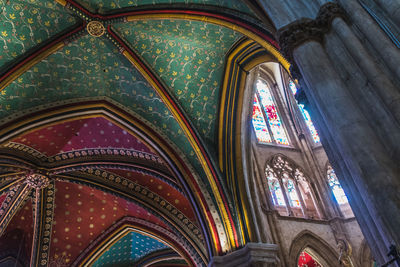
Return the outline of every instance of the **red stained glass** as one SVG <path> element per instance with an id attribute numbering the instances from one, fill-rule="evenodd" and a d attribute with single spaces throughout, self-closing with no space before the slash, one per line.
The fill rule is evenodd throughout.
<path id="1" fill-rule="evenodd" d="M 303 251 L 302 253 L 301 251 L 298 262 L 298 267 L 324 267 L 316 261 L 312 256 L 307 253 Z"/>
<path id="2" fill-rule="evenodd" d="M 265 122 L 261 109 L 259 102 L 255 94 L 253 101 L 253 107 L 252 122 L 258 141 L 262 143 L 271 143 L 272 141 Z"/>
<path id="3" fill-rule="evenodd" d="M 265 82 L 259 80 L 256 86 L 258 93 L 261 99 L 261 103 L 267 117 L 268 121 L 273 137 L 278 144 L 289 145 L 288 139 L 285 131 L 282 125 L 281 120 L 277 111 L 276 106 L 269 88 Z"/>

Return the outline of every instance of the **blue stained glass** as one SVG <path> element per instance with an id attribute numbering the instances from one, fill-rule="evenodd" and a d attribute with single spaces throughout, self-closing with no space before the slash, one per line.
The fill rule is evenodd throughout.
<path id="1" fill-rule="evenodd" d="M 271 174 L 268 178 L 269 187 L 273 202 L 274 205 L 277 206 L 286 206 L 286 204 L 284 198 L 283 193 L 278 180 L 274 177 Z"/>
<path id="2" fill-rule="evenodd" d="M 293 181 L 290 178 L 288 181 L 287 187 L 290 200 L 291 204 L 291 206 L 296 207 L 300 207 L 300 203 L 299 198 L 296 191 Z"/>
<path id="3" fill-rule="evenodd" d="M 319 143 L 320 141 L 319 135 L 318 134 L 314 126 L 310 116 L 307 110 L 305 109 L 303 104 L 298 104 L 299 108 L 308 127 L 315 143 Z"/>
<path id="4" fill-rule="evenodd" d="M 332 190 L 336 200 L 340 205 L 348 203 L 348 200 L 340 184 L 334 171 L 331 167 L 328 167 L 328 174 L 327 172 L 329 185 L 330 186 Z"/>
<path id="5" fill-rule="evenodd" d="M 260 80 L 258 80 L 256 86 L 261 99 L 261 102 L 266 115 L 267 115 L 270 128 L 276 143 L 280 144 L 289 145 L 288 139 L 286 135 L 285 131 L 282 125 L 281 120 L 279 116 L 272 96 L 267 84 Z"/>
<path id="6" fill-rule="evenodd" d="M 308 111 L 305 109 L 303 104 L 298 104 L 300 110 L 307 126 L 312 136 L 313 140 L 315 143 L 319 143 L 320 141 L 319 135 L 318 134 L 312 121 Z M 297 88 L 294 82 L 292 81 L 289 82 L 289 87 L 293 93 L 295 95 L 297 92 Z"/>
<path id="7" fill-rule="evenodd" d="M 256 95 L 254 96 L 253 109 L 252 122 L 258 141 L 264 143 L 271 143 L 272 141 L 267 128 L 266 125 L 261 109 L 259 102 Z"/>

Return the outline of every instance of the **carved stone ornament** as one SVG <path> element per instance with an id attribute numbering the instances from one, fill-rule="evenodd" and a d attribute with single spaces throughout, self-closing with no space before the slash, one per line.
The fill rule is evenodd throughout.
<path id="1" fill-rule="evenodd" d="M 48 177 L 44 175 L 35 173 L 31 174 L 29 174 L 26 179 L 26 183 L 32 188 L 37 189 L 42 189 L 46 187 L 50 184 L 50 181 Z"/>
<path id="2" fill-rule="evenodd" d="M 105 32 L 105 28 L 103 24 L 99 21 L 91 21 L 87 24 L 86 28 L 88 32 L 91 36 L 98 37 L 102 36 Z"/>
<path id="3" fill-rule="evenodd" d="M 312 40 L 322 42 L 324 34 L 330 30 L 331 23 L 334 18 L 339 17 L 346 18 L 345 12 L 343 8 L 336 3 L 328 2 L 321 7 L 315 20 L 304 18 L 296 21 L 284 27 L 278 31 L 278 40 L 283 54 L 289 62 L 294 63 L 292 54 L 294 49 L 298 46 L 305 42 Z M 297 67 L 293 67 L 293 69 L 296 73 L 298 75 Z"/>
<path id="4" fill-rule="evenodd" d="M 353 264 L 351 258 L 352 252 L 352 248 L 350 244 L 345 240 L 341 239 L 339 239 L 337 245 L 340 252 L 339 260 L 342 265 L 346 267 L 353 267 Z"/>

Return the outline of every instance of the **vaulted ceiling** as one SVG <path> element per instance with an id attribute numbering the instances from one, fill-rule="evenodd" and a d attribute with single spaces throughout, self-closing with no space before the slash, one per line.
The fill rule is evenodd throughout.
<path id="1" fill-rule="evenodd" d="M 221 96 L 229 75 L 226 70 L 228 58 L 247 39 L 280 60 L 280 54 L 271 33 L 271 27 L 259 13 L 253 11 L 256 4 L 242 1 L 186 0 L 137 1 L 133 0 L 0 0 L 0 258 L 14 257 L 20 265 L 76 266 L 86 264 L 97 266 L 129 265 L 170 266 L 204 265 L 211 255 L 225 252 L 242 244 L 245 238 L 238 228 L 240 224 L 236 209 L 232 207 L 231 192 L 217 163 L 220 125 Z"/>

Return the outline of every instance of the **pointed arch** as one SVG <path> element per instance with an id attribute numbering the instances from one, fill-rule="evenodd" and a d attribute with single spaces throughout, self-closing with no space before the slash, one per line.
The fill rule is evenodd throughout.
<path id="1" fill-rule="evenodd" d="M 264 169 L 266 178 L 270 179 L 271 174 L 277 178 L 280 182 L 280 186 L 282 189 L 286 204 L 286 210 L 284 210 L 278 206 L 278 210 L 281 215 L 297 216 L 298 217 L 321 217 L 318 208 L 318 206 L 315 200 L 315 195 L 311 185 L 311 182 L 306 172 L 294 161 L 288 157 L 280 153 L 278 153 L 270 157 L 266 162 Z M 271 198 L 274 195 L 270 192 Z"/>
<path id="2" fill-rule="evenodd" d="M 135 232 L 150 236 L 173 248 L 180 256 L 193 266 L 201 265 L 201 260 L 197 254 L 190 250 L 183 240 L 173 233 L 165 229 L 163 229 L 159 226 L 141 219 L 129 217 L 125 217 L 113 225 L 108 229 L 86 248 L 71 266 L 90 266 L 108 249 L 119 240 L 131 232 Z"/>
<path id="3" fill-rule="evenodd" d="M 294 238 L 292 243 L 289 249 L 289 266 L 297 266 L 298 258 L 301 252 L 305 250 L 305 249 L 309 249 L 315 253 L 319 256 L 319 260 L 323 261 L 322 264 L 327 267 L 335 267 L 339 264 L 338 260 L 339 256 L 335 250 L 325 241 L 312 232 L 308 230 L 303 230 Z"/>
<path id="4" fill-rule="evenodd" d="M 140 138 L 154 149 L 167 164 L 182 186 L 195 212 L 204 236 L 207 250 L 208 249 L 206 257 L 210 257 L 221 252 L 221 245 L 227 245 L 227 232 L 233 229 L 225 229 L 220 216 L 221 212 L 212 200 L 214 196 L 210 196 L 210 192 L 200 185 L 197 177 L 187 160 L 180 155 L 178 149 L 174 147 L 162 136 L 153 129 L 146 123 L 107 100 L 101 101 L 89 101 L 73 103 L 44 110 L 36 110 L 30 114 L 15 119 L 6 123 L 0 131 L 0 145 L 4 144 L 8 141 L 25 133 L 57 123 L 82 118 L 103 117 L 130 133 Z"/>

